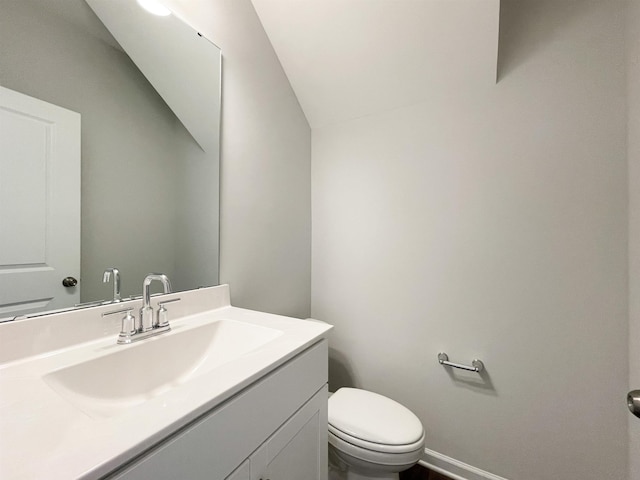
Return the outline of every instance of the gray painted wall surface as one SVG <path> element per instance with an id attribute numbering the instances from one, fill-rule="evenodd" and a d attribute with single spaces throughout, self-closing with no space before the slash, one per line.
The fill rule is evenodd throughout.
<path id="1" fill-rule="evenodd" d="M 215 245 L 184 246 L 184 236 L 178 235 L 178 222 L 193 223 L 194 209 L 185 193 L 191 184 L 189 178 L 194 175 L 217 200 L 217 175 L 207 158 L 166 105 L 126 55 L 95 37 L 96 31 L 89 33 L 33 1 L 1 1 L 0 30 L 1 34 L 0 65 L 0 82 L 6 87 L 81 113 L 82 117 L 82 173 L 81 296 L 83 301 L 111 298 L 112 287 L 102 284 L 102 272 L 106 267 L 117 266 L 123 277 L 123 295 L 140 294 L 145 274 L 156 271 L 168 274 L 177 290 L 216 282 L 202 280 L 201 274 L 193 284 L 194 270 L 184 273 L 184 267 L 189 265 L 181 251 L 197 258 L 196 264 L 203 265 L 205 254 L 212 271 L 217 271 L 217 249 Z M 196 213 L 197 222 L 206 222 L 198 199 L 194 199 L 199 209 Z M 93 15 L 87 5 L 79 0 L 78 7 Z M 212 219 L 208 224 L 217 229 L 217 219 Z M 203 172 L 211 175 L 207 182 Z M 102 28 L 96 18 L 96 28 Z M 215 205 L 208 210 L 217 211 Z"/>
<path id="2" fill-rule="evenodd" d="M 331 342 L 330 387 L 351 384 L 387 394 L 416 411 L 426 427 L 428 448 L 512 480 L 584 479 L 627 478 L 627 415 L 623 401 L 628 381 L 627 330 L 627 190 L 624 31 L 624 3 L 608 1 L 502 1 L 500 82 L 488 90 L 470 84 L 466 89 L 434 91 L 431 101 L 313 130 L 312 174 L 313 194 L 312 316 L 336 325 Z M 446 351 L 452 360 L 466 363 L 477 357 L 484 361 L 488 372 L 481 376 L 446 370 L 436 362 L 437 352 Z"/>
<path id="3" fill-rule="evenodd" d="M 627 14 L 627 61 L 628 73 L 627 77 L 628 95 L 628 151 L 629 173 L 629 326 L 629 358 L 630 370 L 629 389 L 640 389 L 640 0 L 629 0 L 629 8 Z M 640 420 L 631 415 L 628 416 L 630 436 L 629 452 L 630 468 L 629 480 L 640 480 Z"/>
<path id="4" fill-rule="evenodd" d="M 220 282 L 230 284 L 233 304 L 237 306 L 298 317 L 308 317 L 310 312 L 311 199 L 310 188 L 311 133 L 308 124 L 270 43 L 249 0 L 215 0 L 204 2 L 174 0 L 168 3 L 190 23 L 221 48 L 223 57 L 223 86 L 221 147 Z"/>

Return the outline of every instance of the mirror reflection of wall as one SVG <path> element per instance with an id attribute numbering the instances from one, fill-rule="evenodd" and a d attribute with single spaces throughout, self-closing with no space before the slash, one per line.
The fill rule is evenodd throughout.
<path id="1" fill-rule="evenodd" d="M 106 267 L 117 267 L 122 272 L 122 296 L 140 294 L 143 276 L 153 271 L 164 272 L 171 278 L 175 291 L 218 284 L 218 151 L 204 152 L 111 36 L 83 0 L 19 0 L 0 4 L 0 85 L 80 113 L 82 117 L 81 270 L 81 302 L 112 298 L 112 286 L 102 283 L 102 273 Z M 212 88 L 219 90 L 219 78 L 212 80 Z"/>

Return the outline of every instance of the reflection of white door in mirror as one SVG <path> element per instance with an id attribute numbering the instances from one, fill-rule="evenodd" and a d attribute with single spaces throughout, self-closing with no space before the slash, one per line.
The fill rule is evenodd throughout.
<path id="1" fill-rule="evenodd" d="M 80 285 L 65 287 L 62 280 L 66 277 L 80 279 L 80 114 L 8 89 L 0 86 L 0 319 L 37 311 L 69 307 L 79 302 Z M 72 286 L 72 280 L 65 283 Z"/>

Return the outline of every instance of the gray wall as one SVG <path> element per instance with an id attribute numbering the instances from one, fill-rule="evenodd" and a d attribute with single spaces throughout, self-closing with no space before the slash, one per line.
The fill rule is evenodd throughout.
<path id="1" fill-rule="evenodd" d="M 178 235 L 177 221 L 193 223 L 193 207 L 185 202 L 185 193 L 194 171 L 201 172 L 208 160 L 173 114 L 125 54 L 99 39 L 110 37 L 96 17 L 90 31 L 58 14 L 57 6 L 43 7 L 43 2 L 2 0 L 0 4 L 0 82 L 4 86 L 80 113 L 82 117 L 82 219 L 81 296 L 83 301 L 111 298 L 111 286 L 102 284 L 102 272 L 106 267 L 117 266 L 123 274 L 123 294 L 140 293 L 143 278 L 149 271 L 167 272 L 177 289 L 190 288 L 204 284 L 199 275 L 195 284 L 182 271 L 184 251 L 200 259 L 190 263 L 205 264 L 193 245 L 183 245 L 184 236 Z M 64 0 L 69 13 L 93 17 L 93 13 L 82 0 Z M 217 247 L 210 242 L 205 247 L 209 255 L 210 270 L 217 271 Z M 206 188 L 213 191 L 217 201 L 217 174 L 213 171 Z M 197 220 L 202 221 L 203 212 L 199 211 Z M 218 207 L 213 204 L 209 210 L 216 212 Z M 207 177 L 199 174 L 200 184 Z"/>
<path id="2" fill-rule="evenodd" d="M 336 325 L 331 344 L 330 387 L 351 384 L 387 394 L 417 412 L 427 431 L 427 448 L 512 480 L 625 478 L 627 474 L 627 415 L 623 401 L 627 383 L 627 192 L 624 32 L 624 2 L 611 1 L 503 0 L 501 22 L 500 82 L 488 90 L 478 86 L 434 91 L 430 101 L 313 130 L 312 172 L 313 192 L 312 316 Z M 483 376 L 448 371 L 436 363 L 437 352 L 446 351 L 452 360 L 467 363 L 478 356 L 488 369 Z"/>
<path id="3" fill-rule="evenodd" d="M 206 2 L 192 2 L 173 0 L 169 4 L 195 27 L 222 48 L 223 60 L 222 133 L 221 146 L 220 281 L 231 285 L 232 303 L 236 306 L 306 318 L 310 311 L 311 196 L 310 183 L 311 134 L 308 124 L 278 60 L 249 0 L 213 0 Z"/>
<path id="4" fill-rule="evenodd" d="M 629 0 L 629 9 L 627 13 L 627 61 L 628 73 L 627 77 L 628 95 L 628 151 L 629 173 L 629 316 L 630 321 L 629 338 L 630 389 L 640 389 L 640 227 L 640 0 Z M 640 420 L 629 414 L 630 442 L 629 446 L 630 472 L 629 480 L 640 480 Z"/>

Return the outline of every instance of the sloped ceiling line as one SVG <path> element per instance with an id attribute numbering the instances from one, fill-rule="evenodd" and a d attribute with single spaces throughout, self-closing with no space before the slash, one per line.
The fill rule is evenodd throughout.
<path id="1" fill-rule="evenodd" d="M 288 77 L 312 129 L 318 127 L 429 100 L 445 86 L 457 85 L 461 88 L 493 85 L 496 81 L 500 0 L 252 0 L 255 9 Z"/>

